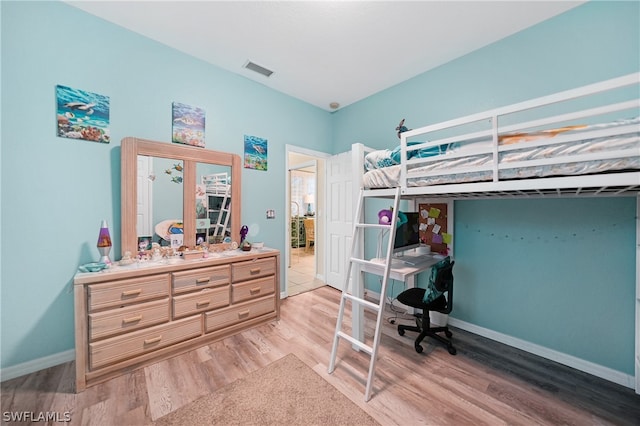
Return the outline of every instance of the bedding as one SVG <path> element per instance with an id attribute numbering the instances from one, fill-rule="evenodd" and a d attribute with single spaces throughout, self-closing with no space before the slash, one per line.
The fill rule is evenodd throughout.
<path id="1" fill-rule="evenodd" d="M 401 156 L 400 147 L 399 145 L 392 150 L 385 149 L 373 151 L 365 156 L 364 164 L 366 170 L 371 170 L 388 167 L 400 164 Z M 409 159 L 416 158 L 423 158 L 440 155 L 445 153 L 450 148 L 448 143 L 440 146 L 412 150 L 408 150 L 407 156 Z M 420 142 L 409 142 L 408 146 L 417 145 Z"/>
<path id="2" fill-rule="evenodd" d="M 506 134 L 500 137 L 500 147 L 509 147 L 498 154 L 499 169 L 498 174 L 500 180 L 538 177 L 576 175 L 600 173 L 610 171 L 640 169 L 640 118 L 599 124 L 571 126 L 535 132 Z M 492 141 L 486 138 L 468 141 L 439 146 L 437 150 L 445 153 L 438 156 L 424 154 L 425 161 L 421 164 L 408 166 L 407 186 L 413 187 L 449 183 L 459 183 L 488 181 L 493 179 L 493 164 Z M 386 167 L 369 170 L 364 176 L 364 185 L 368 188 L 380 188 L 400 186 L 400 167 L 399 162 Z M 629 125 L 636 127 L 632 131 L 620 136 L 607 136 L 574 141 L 584 132 Z M 638 155 L 618 158 L 609 158 L 605 153 L 612 151 L 638 152 Z M 559 157 L 564 158 L 563 164 L 535 164 Z M 584 160 L 578 157 L 577 161 L 571 162 L 573 156 L 591 155 L 597 157 Z M 531 161 L 531 166 L 508 167 L 511 164 Z M 567 136 L 556 143 L 553 139 L 560 135 Z M 480 153 L 472 155 L 464 155 L 465 151 Z"/>

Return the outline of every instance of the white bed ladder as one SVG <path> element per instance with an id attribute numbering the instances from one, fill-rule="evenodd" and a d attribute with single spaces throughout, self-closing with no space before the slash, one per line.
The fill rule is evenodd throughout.
<path id="1" fill-rule="evenodd" d="M 209 212 L 213 212 L 217 213 L 215 223 L 210 226 L 213 228 L 213 236 L 220 236 L 224 237 L 230 230 L 228 224 L 230 216 L 230 207 L 231 187 L 229 179 L 229 174 L 225 172 L 207 175 L 202 177 L 201 181 L 205 188 L 206 195 L 208 198 L 207 203 L 210 203 L 210 197 L 215 197 L 220 203 L 220 208 L 213 209 L 209 208 L 207 214 L 209 217 Z"/>
<path id="2" fill-rule="evenodd" d="M 364 397 L 365 401 L 369 401 L 374 377 L 379 342 L 381 337 L 382 323 L 387 285 L 389 279 L 398 215 L 394 213 L 399 211 L 400 193 L 400 187 L 396 188 L 376 190 L 361 190 L 355 216 L 351 252 L 342 292 L 328 371 L 330 375 L 335 369 L 337 351 L 339 339 L 342 338 L 350 342 L 355 349 L 361 350 L 370 355 L 370 362 L 366 387 Z M 372 264 L 383 270 L 379 304 L 355 296 L 347 292 L 354 268 L 354 264 L 363 265 Z M 343 319 L 347 300 L 351 301 L 352 317 L 360 313 L 362 307 L 377 312 L 377 316 L 373 342 L 372 346 L 367 345 L 364 341 L 343 332 Z M 386 252 L 386 261 L 383 269 L 380 264 L 358 257 L 359 247 L 358 242 L 364 238 L 364 232 L 365 228 L 377 228 L 381 230 L 389 230 L 388 246 Z M 364 205 L 365 198 L 390 198 L 394 198 L 392 219 L 391 224 L 365 223 L 363 219 Z M 357 267 L 359 279 L 353 279 L 353 285 L 360 285 L 361 276 Z"/>

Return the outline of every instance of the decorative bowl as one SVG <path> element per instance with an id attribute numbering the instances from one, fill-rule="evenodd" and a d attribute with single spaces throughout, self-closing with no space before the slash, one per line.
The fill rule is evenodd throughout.
<path id="1" fill-rule="evenodd" d="M 264 242 L 255 242 L 253 243 L 252 244 L 252 248 L 257 249 L 263 249 L 264 247 Z"/>
<path id="2" fill-rule="evenodd" d="M 79 266 L 80 267 L 78 269 L 82 272 L 98 272 L 102 270 L 107 268 L 107 264 L 102 262 L 91 262 L 93 263 L 89 263 Z"/>

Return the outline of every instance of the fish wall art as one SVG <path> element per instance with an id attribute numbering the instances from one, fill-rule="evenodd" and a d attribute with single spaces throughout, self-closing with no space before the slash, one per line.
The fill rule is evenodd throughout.
<path id="1" fill-rule="evenodd" d="M 88 140 L 103 143 L 110 143 L 109 124 L 109 98 L 110 97 L 60 85 L 56 85 L 57 121 L 57 136 L 67 138 Z"/>
<path id="2" fill-rule="evenodd" d="M 246 168 L 265 171 L 267 170 L 267 150 L 268 144 L 267 140 L 260 137 L 244 135 L 244 167 Z"/>
<path id="3" fill-rule="evenodd" d="M 176 102 L 172 102 L 172 142 L 184 144 L 199 147 L 205 147 L 205 112 L 203 109 Z"/>

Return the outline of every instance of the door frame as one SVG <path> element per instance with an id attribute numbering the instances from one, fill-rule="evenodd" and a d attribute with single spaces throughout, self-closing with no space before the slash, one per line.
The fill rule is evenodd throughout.
<path id="1" fill-rule="evenodd" d="M 285 283 L 284 290 L 281 289 L 281 299 L 288 297 L 288 283 L 289 273 L 288 260 L 291 255 L 291 248 L 289 242 L 289 232 L 291 212 L 290 181 L 290 175 L 289 171 L 292 167 L 289 161 L 289 155 L 292 153 L 300 154 L 311 157 L 316 160 L 330 158 L 332 154 L 313 150 L 295 145 L 285 144 L 285 205 L 283 210 L 285 214 L 284 241 L 285 241 L 284 263 L 284 281 Z M 320 197 L 316 192 L 316 213 L 315 217 L 316 223 L 316 229 L 320 228 L 325 230 L 325 216 L 324 212 L 326 203 L 326 190 L 324 196 Z M 322 183 L 318 177 L 318 172 L 319 166 L 316 166 L 316 189 L 321 183 L 324 188 L 324 177 Z M 326 244 L 319 244 L 315 247 L 323 251 L 323 258 L 326 258 Z M 316 251 L 316 271 L 318 263 L 318 251 Z M 316 231 L 316 239 L 318 235 Z"/>

